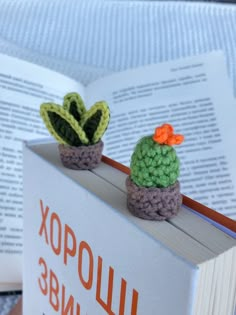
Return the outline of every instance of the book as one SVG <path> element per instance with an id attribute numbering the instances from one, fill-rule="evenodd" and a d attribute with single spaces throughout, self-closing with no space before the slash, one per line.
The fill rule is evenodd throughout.
<path id="1" fill-rule="evenodd" d="M 61 104 L 65 94 L 74 91 L 78 92 L 83 98 L 89 108 L 95 101 L 105 99 L 109 104 L 111 111 L 111 121 L 108 129 L 103 139 L 105 144 L 104 154 L 125 165 L 129 165 L 129 158 L 134 146 L 140 135 L 151 134 L 156 126 L 165 122 L 173 123 L 177 130 L 185 135 L 186 140 L 184 145 L 177 149 L 181 160 L 181 173 L 182 193 L 202 203 L 233 220 L 236 218 L 236 170 L 234 162 L 236 153 L 232 145 L 232 134 L 234 134 L 234 116 L 236 109 L 231 83 L 227 73 L 224 57 L 220 51 L 211 53 L 177 60 L 130 70 L 103 77 L 91 83 L 86 87 L 76 81 L 48 69 L 14 58 L 4 55 L 0 55 L 1 66 L 0 77 L 0 187 L 0 291 L 17 290 L 22 280 L 21 264 L 23 243 L 22 239 L 23 223 L 22 172 L 22 140 L 30 140 L 48 137 L 48 132 L 45 128 L 39 114 L 39 105 L 43 102 L 55 102 Z"/>
<path id="2" fill-rule="evenodd" d="M 24 148 L 24 269 L 23 289 L 24 293 L 23 314 L 98 314 L 141 315 L 145 314 L 208 315 L 224 314 L 232 315 L 234 311 L 236 287 L 236 270 L 235 266 L 236 250 L 236 239 L 217 228 L 192 212 L 183 204 L 180 212 L 176 217 L 162 222 L 143 220 L 132 215 L 127 208 L 127 196 L 125 186 L 127 174 L 111 165 L 110 160 L 104 157 L 102 163 L 92 171 L 77 171 L 65 168 L 60 161 L 57 143 L 41 143 L 36 141 L 27 143 Z M 198 210 L 198 203 L 194 207 Z"/>

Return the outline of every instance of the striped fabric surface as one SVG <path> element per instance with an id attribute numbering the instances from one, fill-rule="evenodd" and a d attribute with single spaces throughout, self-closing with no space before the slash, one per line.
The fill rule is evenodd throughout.
<path id="1" fill-rule="evenodd" d="M 167 1 L 119 1 L 49 0 L 0 0 L 0 39 L 7 43 L 1 50 L 17 56 L 17 51 L 8 47 L 12 45 L 27 52 L 24 57 L 45 65 L 50 65 L 50 59 L 55 63 L 58 61 L 60 71 L 86 83 L 93 79 L 94 75 L 84 77 L 84 73 L 72 70 L 74 65 L 83 65 L 83 67 L 95 67 L 95 71 L 116 71 L 151 63 L 163 61 L 210 51 L 216 49 L 222 49 L 225 53 L 227 58 L 229 71 L 236 92 L 236 6 L 228 4 L 222 4 Z"/>
<path id="2" fill-rule="evenodd" d="M 236 95 L 236 6 L 228 4 L 222 4 L 167 1 L 128 1 L 50 0 L 0 0 L 0 52 L 4 53 L 37 63 L 59 71 L 76 79 L 86 84 L 104 74 L 146 64 L 164 61 L 186 56 L 202 53 L 217 49 L 223 50 L 227 59 L 229 74 L 233 83 L 235 95 Z M 0 298 L 0 315 L 6 315 L 18 297 Z"/>

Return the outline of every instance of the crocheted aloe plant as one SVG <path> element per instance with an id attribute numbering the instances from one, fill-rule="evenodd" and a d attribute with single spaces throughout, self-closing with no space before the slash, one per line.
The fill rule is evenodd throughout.
<path id="1" fill-rule="evenodd" d="M 110 113 L 108 105 L 103 101 L 95 103 L 89 110 L 86 110 L 84 103 L 79 94 L 75 93 L 70 93 L 64 96 L 64 101 L 62 106 L 54 103 L 43 103 L 40 108 L 40 114 L 48 130 L 60 144 L 65 144 L 77 147 L 83 145 L 89 145 L 98 143 L 101 139 L 108 126 L 110 118 Z"/>
<path id="2" fill-rule="evenodd" d="M 132 155 L 130 168 L 132 181 L 138 186 L 147 187 L 154 187 L 165 188 L 175 183 L 179 175 L 179 161 L 175 149 L 171 146 L 173 145 L 182 143 L 183 139 L 183 135 L 174 135 L 172 126 L 168 124 L 165 124 L 160 127 L 156 128 L 154 136 L 147 136 L 141 139 L 136 146 L 135 150 Z"/>

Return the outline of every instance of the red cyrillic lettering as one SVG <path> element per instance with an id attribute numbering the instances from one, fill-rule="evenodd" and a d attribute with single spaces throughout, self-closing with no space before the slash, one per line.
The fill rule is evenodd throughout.
<path id="1" fill-rule="evenodd" d="M 78 265 L 78 272 L 80 280 L 85 289 L 89 290 L 90 289 L 91 289 L 93 281 L 93 271 L 94 261 L 92 251 L 88 244 L 86 242 L 82 241 L 79 246 Z M 88 254 L 89 264 L 88 263 L 89 267 L 87 281 L 85 280 L 84 279 L 82 271 L 83 261 L 83 257 L 85 249 Z"/>
<path id="2" fill-rule="evenodd" d="M 131 315 L 137 315 L 138 301 L 138 292 L 134 289 L 133 288 L 132 301 Z"/>
<path id="3" fill-rule="evenodd" d="M 48 245 L 48 238 L 46 222 L 47 217 L 48 215 L 49 209 L 48 205 L 45 209 L 45 212 L 44 209 L 42 200 L 40 200 L 40 205 L 42 217 L 42 221 L 39 232 L 39 234 L 41 237 L 44 231 L 45 235 L 45 240 Z"/>
<path id="4" fill-rule="evenodd" d="M 76 315 L 80 315 L 80 306 L 77 302 L 76 311 Z"/>
<path id="5" fill-rule="evenodd" d="M 125 308 L 126 298 L 126 292 L 127 282 L 122 278 L 121 282 L 120 297 L 119 313 L 119 315 L 124 315 Z"/>
<path id="6" fill-rule="evenodd" d="M 50 225 L 50 239 L 51 245 L 53 250 L 56 255 L 59 255 L 61 251 L 62 230 L 60 219 L 58 215 L 54 212 L 51 214 Z M 57 224 L 57 233 L 54 233 L 54 222 L 58 223 Z M 57 244 L 53 243 L 57 241 Z"/>
<path id="7" fill-rule="evenodd" d="M 120 295 L 120 299 L 119 314 L 120 315 L 124 315 L 125 313 L 126 294 L 127 282 L 122 277 L 121 286 Z M 135 290 L 133 290 L 132 298 L 131 309 L 131 315 L 137 315 L 138 296 L 138 292 Z"/>
<path id="8" fill-rule="evenodd" d="M 97 278 L 96 297 L 97 302 L 98 302 L 109 315 L 115 315 L 115 314 L 112 310 L 112 299 L 113 289 L 114 269 L 111 267 L 109 267 L 108 285 L 107 302 L 104 302 L 101 298 L 101 293 L 102 273 L 102 259 L 99 255 L 98 257 L 98 261 Z"/>
<path id="9" fill-rule="evenodd" d="M 61 315 L 67 315 L 70 311 L 70 315 L 73 315 L 74 314 L 73 309 L 74 311 L 74 300 L 73 296 L 70 295 L 69 300 L 68 300 L 65 308 L 65 287 L 66 286 L 62 285 L 62 306 Z"/>
<path id="10" fill-rule="evenodd" d="M 64 264 L 67 265 L 67 256 L 70 255 L 72 257 L 74 257 L 76 253 L 76 238 L 74 233 L 72 229 L 66 224 L 65 224 L 64 241 Z M 69 247 L 69 235 L 72 241 L 72 245 L 73 246 Z"/>
<path id="11" fill-rule="evenodd" d="M 55 311 L 58 311 L 60 306 L 58 294 L 59 294 L 59 283 L 57 278 L 55 274 L 51 269 L 50 272 L 50 283 L 49 300 L 51 305 Z"/>
<path id="12" fill-rule="evenodd" d="M 47 295 L 48 291 L 47 278 L 48 274 L 47 267 L 45 260 L 41 257 L 40 257 L 38 262 L 40 266 L 43 265 L 44 269 L 44 270 L 41 274 L 41 278 L 38 278 L 38 281 L 41 292 L 45 295 Z M 43 283 L 42 281 L 43 278 Z"/>

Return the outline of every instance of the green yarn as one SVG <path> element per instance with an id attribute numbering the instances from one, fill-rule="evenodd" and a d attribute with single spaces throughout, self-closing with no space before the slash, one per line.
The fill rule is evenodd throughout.
<path id="1" fill-rule="evenodd" d="M 90 143 L 84 131 L 79 124 L 72 115 L 61 106 L 53 103 L 45 103 L 40 106 L 40 114 L 48 130 L 51 134 L 59 143 L 63 144 L 67 144 L 71 146 L 75 146 L 86 145 Z"/>
<path id="2" fill-rule="evenodd" d="M 99 102 L 97 102 L 91 107 L 89 111 L 85 112 L 85 113 L 82 117 L 81 121 L 81 125 L 91 143 L 95 143 L 99 142 L 99 141 L 106 130 L 107 129 L 110 118 L 110 111 L 108 105 L 103 101 Z"/>
<path id="3" fill-rule="evenodd" d="M 87 119 L 83 127 L 84 130 L 89 140 L 92 141 L 94 134 L 97 129 L 97 127 L 101 118 L 102 112 L 98 110 L 95 114 L 91 115 L 91 117 Z"/>
<path id="4" fill-rule="evenodd" d="M 160 144 L 156 142 L 152 139 L 152 135 L 141 139 L 136 146 L 135 150 L 132 155 L 130 168 L 131 170 L 131 178 L 134 183 L 138 186 L 147 187 L 167 187 L 175 183 L 179 175 L 179 160 L 176 154 L 175 150 L 172 146 Z"/>
<path id="5" fill-rule="evenodd" d="M 79 123 L 86 110 L 86 108 L 83 101 L 81 97 L 78 93 L 68 93 L 64 96 L 63 107 L 67 112 L 69 112 Z"/>
<path id="6" fill-rule="evenodd" d="M 90 145 L 98 143 L 101 139 L 108 126 L 110 118 L 110 111 L 108 105 L 103 101 L 95 103 L 88 111 L 86 109 L 80 95 L 76 93 L 69 93 L 64 97 L 64 101 L 62 106 L 52 103 L 43 103 L 40 107 L 40 114 L 47 128 L 52 135 L 59 143 L 73 146 Z"/>
<path id="7" fill-rule="evenodd" d="M 58 136 L 66 143 L 73 146 L 78 146 L 82 144 L 82 142 L 78 135 L 68 122 L 64 119 L 61 118 L 57 113 L 53 112 L 48 112 L 48 116 L 51 122 L 52 128 L 57 131 Z"/>

